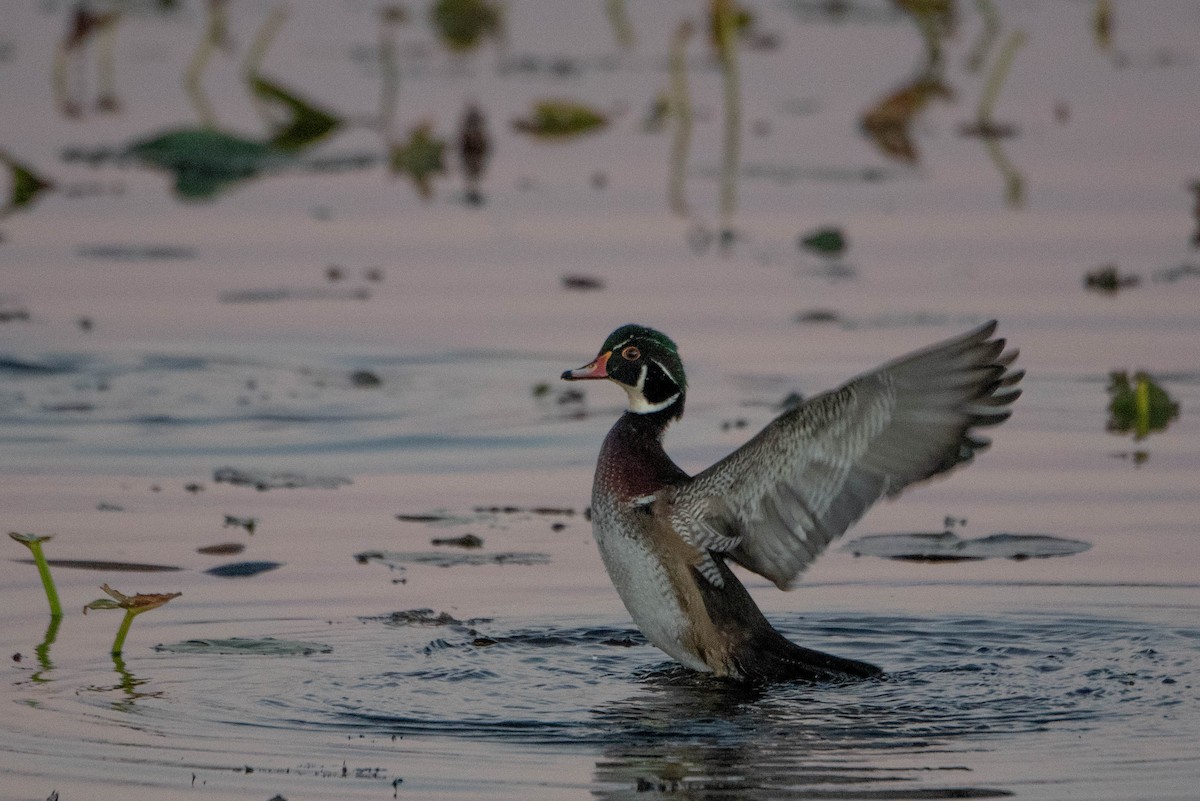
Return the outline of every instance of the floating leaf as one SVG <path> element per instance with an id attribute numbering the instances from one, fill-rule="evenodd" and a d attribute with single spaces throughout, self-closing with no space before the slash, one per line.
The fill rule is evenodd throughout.
<path id="1" fill-rule="evenodd" d="M 303 656 L 333 652 L 333 647 L 318 642 L 279 640 L 272 638 L 235 638 L 225 639 L 194 639 L 171 644 L 159 644 L 154 647 L 155 651 L 188 654 L 239 655 L 272 656 Z"/>
<path id="2" fill-rule="evenodd" d="M 268 145 L 281 151 L 293 153 L 315 144 L 342 126 L 344 121 L 337 115 L 300 98 L 278 84 L 259 75 L 253 75 L 249 81 L 251 90 L 258 99 L 283 108 L 290 117 L 285 122 L 276 125 Z"/>
<path id="3" fill-rule="evenodd" d="M 1128 274 L 1120 272 L 1115 264 L 1109 264 L 1097 268 L 1085 274 L 1084 283 L 1085 288 L 1099 291 L 1108 294 L 1114 294 L 1121 289 L 1136 287 L 1140 282 L 1140 277 L 1135 274 Z"/>
<path id="4" fill-rule="evenodd" d="M 1018 534 L 1000 533 L 976 539 L 963 539 L 949 531 L 933 533 L 916 533 L 869 535 L 854 540 L 843 547 L 857 555 L 867 555 L 905 561 L 943 562 L 981 560 L 991 558 L 1001 558 L 1017 560 L 1066 556 L 1086 551 L 1091 547 L 1090 543 L 1040 534 Z"/>
<path id="5" fill-rule="evenodd" d="M 247 561 L 217 566 L 206 570 L 207 574 L 219 577 L 247 577 L 270 571 L 281 567 L 282 563 L 267 561 Z"/>
<path id="6" fill-rule="evenodd" d="M 129 597 L 104 583 L 100 588 L 111 598 L 103 598 L 95 600 L 84 607 L 85 614 L 88 609 L 98 610 L 119 608 L 137 614 L 159 607 L 182 595 L 182 593 L 157 593 L 147 594 L 139 593 Z"/>
<path id="7" fill-rule="evenodd" d="M 1139 371 L 1134 374 L 1132 381 L 1125 371 L 1117 371 L 1110 374 L 1110 382 L 1107 388 L 1110 399 L 1107 428 L 1110 432 L 1124 434 L 1133 432 L 1135 440 L 1141 440 L 1151 433 L 1165 430 L 1171 421 L 1179 416 L 1179 405 L 1147 372 Z"/>
<path id="8" fill-rule="evenodd" d="M 535 104 L 531 116 L 527 119 L 514 121 L 513 125 L 516 130 L 541 138 L 552 139 L 565 139 L 600 130 L 609 123 L 605 115 L 585 105 L 573 101 L 557 100 L 545 100 Z"/>
<path id="9" fill-rule="evenodd" d="M 431 177 L 445 173 L 444 159 L 445 141 L 431 136 L 432 126 L 426 122 L 414 128 L 407 143 L 392 146 L 391 155 L 391 168 L 394 173 L 406 173 L 412 178 L 421 197 L 427 199 L 432 196 Z"/>
<path id="10" fill-rule="evenodd" d="M 503 16 L 499 6 L 486 0 L 437 0 L 430 11 L 432 25 L 444 44 L 452 51 L 463 52 L 473 49 L 487 36 L 499 37 L 502 31 Z"/>
<path id="11" fill-rule="evenodd" d="M 258 176 L 266 172 L 280 169 L 294 161 L 289 153 L 268 143 L 248 139 L 204 128 L 175 130 L 129 145 L 126 154 L 147 165 L 175 173 L 175 192 L 188 200 L 210 199 L 231 184 Z"/>
<path id="12" fill-rule="evenodd" d="M 375 562 L 393 568 L 401 568 L 407 564 L 424 564 L 442 567 L 449 567 L 469 565 L 474 566 L 494 564 L 527 566 L 548 564 L 550 560 L 547 554 L 535 552 L 505 552 L 489 553 L 368 551 L 355 554 L 354 558 L 361 563 Z"/>
<path id="13" fill-rule="evenodd" d="M 909 164 L 916 164 L 920 156 L 911 135 L 911 127 L 916 118 L 934 98 L 949 99 L 952 94 L 949 88 L 939 80 L 924 76 L 886 96 L 864 114 L 860 124 L 862 129 L 871 139 L 884 156 Z"/>
<path id="14" fill-rule="evenodd" d="M 12 175 L 9 201 L 0 211 L 0 217 L 4 214 L 30 206 L 41 193 L 53 188 L 53 183 L 37 174 L 30 168 L 12 159 L 0 151 L 0 161 L 8 166 Z"/>
<path id="15" fill-rule="evenodd" d="M 179 567 L 168 565 L 100 560 L 66 559 L 49 559 L 46 564 L 56 568 L 122 572 L 171 572 L 183 570 Z"/>
<path id="16" fill-rule="evenodd" d="M 822 227 L 802 236 L 798 239 L 800 246 L 826 256 L 835 256 L 843 254 L 847 248 L 847 242 L 841 229 L 836 227 Z"/>

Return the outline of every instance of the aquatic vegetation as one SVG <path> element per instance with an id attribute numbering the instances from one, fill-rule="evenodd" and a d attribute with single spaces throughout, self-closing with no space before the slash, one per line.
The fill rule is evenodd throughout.
<path id="1" fill-rule="evenodd" d="M 1084 288 L 1091 289 L 1107 294 L 1114 294 L 1119 290 L 1138 286 L 1141 280 L 1139 275 L 1121 272 L 1115 264 L 1107 264 L 1086 273 L 1084 279 Z"/>
<path id="2" fill-rule="evenodd" d="M 54 188 L 53 182 L 41 176 L 30 167 L 15 160 L 4 152 L 0 150 L 0 161 L 9 169 L 11 177 L 8 201 L 0 209 L 0 220 L 14 212 L 31 207 L 36 199 L 44 192 Z"/>
<path id="3" fill-rule="evenodd" d="M 465 52 L 474 49 L 487 37 L 499 39 L 503 32 L 503 14 L 499 5 L 487 0 L 436 0 L 430 11 L 430 22 L 443 44 L 453 52 Z"/>
<path id="4" fill-rule="evenodd" d="M 202 124 L 208 127 L 215 127 L 217 123 L 216 115 L 202 86 L 202 75 L 208 64 L 214 51 L 219 49 L 228 52 L 232 50 L 232 42 L 229 32 L 227 4 L 223 2 L 208 2 L 206 6 L 208 17 L 201 41 L 185 72 L 183 83 L 186 92 L 196 110 Z"/>
<path id="5" fill-rule="evenodd" d="M 712 0 L 711 11 L 712 32 L 722 76 L 724 117 L 720 191 L 721 240 L 727 244 L 733 236 L 733 216 L 736 210 L 738 165 L 740 156 L 741 104 L 737 50 L 741 29 L 749 24 L 749 19 L 744 11 L 732 0 Z"/>
<path id="6" fill-rule="evenodd" d="M 627 49 L 635 45 L 636 39 L 632 23 L 629 16 L 625 0 L 605 0 L 605 11 L 616 40 L 620 47 Z"/>
<path id="7" fill-rule="evenodd" d="M 972 73 L 981 70 L 994 43 L 999 34 L 1001 25 L 999 15 L 992 0 L 976 0 L 976 8 L 983 20 L 983 27 L 975 41 L 972 45 L 965 60 L 965 68 Z"/>
<path id="8" fill-rule="evenodd" d="M 973 561 L 994 558 L 1017 560 L 1058 557 L 1073 555 L 1090 549 L 1091 545 L 1086 542 L 1041 534 L 1022 534 L 1000 533 L 974 539 L 963 539 L 949 530 L 941 532 L 867 535 L 856 539 L 842 547 L 856 556 L 866 555 L 904 561 L 941 562 Z"/>
<path id="9" fill-rule="evenodd" d="M 445 547 L 457 547 L 467 549 L 474 549 L 483 547 L 483 540 L 477 535 L 469 533 L 457 537 L 443 538 L 435 538 L 431 539 L 431 545 Z"/>
<path id="10" fill-rule="evenodd" d="M 66 35 L 56 48 L 53 61 L 52 83 L 56 100 L 61 113 L 69 118 L 83 115 L 84 103 L 80 93 L 73 92 L 70 86 L 70 71 L 73 63 L 81 64 L 86 49 L 93 39 L 99 38 L 96 59 L 97 72 L 95 110 L 103 112 L 118 111 L 120 106 L 116 93 L 114 59 L 116 27 L 120 19 L 119 11 L 93 11 L 83 2 L 75 6 Z"/>
<path id="11" fill-rule="evenodd" d="M 252 93 L 262 104 L 282 109 L 287 113 L 287 120 L 272 125 L 272 133 L 266 145 L 286 153 L 294 153 L 307 148 L 325 139 L 345 123 L 339 115 L 300 98 L 293 92 L 272 81 L 260 76 L 253 76 L 248 83 Z"/>
<path id="12" fill-rule="evenodd" d="M 479 186 L 491 153 L 491 141 L 487 131 L 485 115 L 478 104 L 472 103 L 467 106 L 460 124 L 458 140 L 458 153 L 466 183 L 466 200 L 472 205 L 479 205 L 484 201 Z"/>
<path id="13" fill-rule="evenodd" d="M 570 139 L 585 134 L 597 132 L 607 126 L 608 120 L 606 115 L 584 104 L 567 100 L 545 100 L 536 102 L 529 117 L 512 121 L 514 129 L 541 139 L 556 140 Z"/>
<path id="14" fill-rule="evenodd" d="M 115 655 L 122 653 L 124 643 L 134 618 L 143 613 L 159 607 L 180 596 L 183 593 L 139 594 L 128 596 L 112 588 L 106 583 L 100 587 L 109 597 L 95 600 L 84 606 L 85 615 L 88 610 L 121 609 L 126 612 L 114 640 L 111 653 Z"/>
<path id="15" fill-rule="evenodd" d="M 224 578 L 239 578 L 248 577 L 271 571 L 283 566 L 282 563 L 270 561 L 246 561 L 217 566 L 204 571 L 208 575 Z"/>
<path id="16" fill-rule="evenodd" d="M 269 656 L 304 656 L 331 653 L 334 648 L 323 643 L 293 640 L 282 640 L 269 637 L 259 638 L 245 638 L 236 637 L 224 639 L 195 639 L 169 644 L 159 644 L 153 647 L 155 651 L 179 654 L 195 654 Z"/>
<path id="17" fill-rule="evenodd" d="M 272 472 L 268 471 L 243 470 L 235 467 L 222 467 L 214 471 L 213 480 L 217 483 L 228 483 L 232 485 L 250 486 L 260 491 L 283 488 L 317 488 L 332 489 L 351 484 L 352 480 L 348 477 L 309 475 L 287 471 Z"/>
<path id="18" fill-rule="evenodd" d="M 63 615 L 62 608 L 54 582 L 42 548 L 42 543 L 51 539 L 53 535 L 24 534 L 10 531 L 9 536 L 15 541 L 20 543 L 28 548 L 32 554 L 40 576 L 49 607 L 51 618 L 59 618 Z"/>
<path id="19" fill-rule="evenodd" d="M 444 153 L 446 145 L 445 141 L 432 135 L 432 125 L 428 123 L 421 123 L 412 130 L 408 142 L 391 146 L 390 167 L 394 174 L 406 174 L 412 179 L 420 196 L 426 200 L 432 197 L 432 177 L 445 174 Z"/>
<path id="20" fill-rule="evenodd" d="M 252 517 L 240 517 L 226 514 L 224 517 L 223 527 L 232 527 L 245 529 L 250 535 L 254 534 L 257 527 L 257 519 Z"/>
<path id="21" fill-rule="evenodd" d="M 913 139 L 911 129 L 916 119 L 933 99 L 949 100 L 953 95 L 949 87 L 938 79 L 923 75 L 886 95 L 864 113 L 860 121 L 860 127 L 884 156 L 908 164 L 916 164 L 919 160 L 919 152 Z"/>
<path id="22" fill-rule="evenodd" d="M 294 162 L 292 154 L 269 143 L 203 128 L 185 128 L 170 131 L 133 143 L 127 147 L 124 154 L 148 166 L 174 173 L 176 194 L 187 200 L 209 200 L 230 185 L 280 169 Z"/>
<path id="23" fill-rule="evenodd" d="M 1108 422 L 1106 427 L 1108 431 L 1121 434 L 1133 433 L 1134 439 L 1140 441 L 1152 433 L 1164 431 L 1172 421 L 1179 417 L 1180 405 L 1145 371 L 1137 371 L 1131 378 L 1126 371 L 1114 371 L 1111 375 L 1107 390 L 1110 397 Z"/>
<path id="24" fill-rule="evenodd" d="M 1007 157 L 997 140 L 1016 134 L 1016 127 L 1010 124 L 995 122 L 993 112 L 1017 51 L 1024 44 L 1026 36 L 1023 30 L 1015 30 L 1005 41 L 997 55 L 986 81 L 977 108 L 975 120 L 961 129 L 963 134 L 982 138 L 991 160 L 1004 179 L 1006 203 L 1011 207 L 1019 207 L 1023 201 L 1024 179 L 1022 175 Z"/>
<path id="25" fill-rule="evenodd" d="M 670 153 L 668 187 L 668 202 L 672 212 L 685 216 L 688 212 L 685 194 L 686 165 L 693 127 L 693 115 L 688 87 L 686 63 L 686 47 L 693 33 L 693 25 L 685 19 L 678 27 L 671 40 L 669 59 L 670 87 L 667 105 L 668 113 L 674 124 Z"/>
<path id="26" fill-rule="evenodd" d="M 840 228 L 832 226 L 826 226 L 799 236 L 798 243 L 801 247 L 824 256 L 839 256 L 845 253 L 848 246 L 844 233 Z"/>
<path id="27" fill-rule="evenodd" d="M 1099 50 L 1106 51 L 1111 49 L 1113 40 L 1113 32 L 1115 25 L 1115 14 L 1111 0 L 1095 0 L 1095 4 L 1092 19 L 1092 30 L 1095 43 Z"/>

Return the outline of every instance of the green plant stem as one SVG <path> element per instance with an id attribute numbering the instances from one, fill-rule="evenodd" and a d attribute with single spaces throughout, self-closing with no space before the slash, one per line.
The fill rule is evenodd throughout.
<path id="1" fill-rule="evenodd" d="M 977 114 L 977 119 L 981 124 L 990 122 L 995 105 L 1017 51 L 1024 43 L 1026 36 L 1023 30 L 1018 29 L 1012 33 L 1003 45 L 997 56 L 991 72 L 988 76 L 979 104 Z"/>
<path id="2" fill-rule="evenodd" d="M 674 124 L 674 131 L 671 144 L 668 195 L 669 206 L 675 214 L 686 215 L 688 211 L 685 195 L 685 172 L 693 124 L 693 115 L 689 96 L 686 69 L 686 47 L 692 33 L 692 24 L 685 20 L 680 25 L 672 39 L 669 58 L 670 68 L 670 93 L 669 97 L 670 117 Z"/>
<path id="3" fill-rule="evenodd" d="M 124 643 L 132 623 L 133 619 L 137 613 L 130 609 L 126 609 L 124 617 L 114 640 L 111 652 L 113 656 L 119 656 L 122 652 Z"/>
<path id="4" fill-rule="evenodd" d="M 34 541 L 27 544 L 34 558 L 47 598 L 52 618 L 61 618 L 63 614 L 62 608 L 53 579 L 40 542 Z"/>
<path id="5" fill-rule="evenodd" d="M 724 142 L 721 175 L 720 206 L 723 234 L 732 234 L 732 221 L 736 206 L 736 186 L 740 148 L 741 111 L 739 77 L 737 57 L 737 10 L 732 0 L 716 0 L 714 5 L 717 48 L 722 69 L 724 102 Z"/>

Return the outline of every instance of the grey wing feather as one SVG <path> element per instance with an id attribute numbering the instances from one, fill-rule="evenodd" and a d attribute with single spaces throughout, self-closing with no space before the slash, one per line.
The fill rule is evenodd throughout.
<path id="1" fill-rule="evenodd" d="M 722 553 L 786 589 L 831 541 L 842 534 L 878 500 L 969 460 L 990 442 L 974 429 L 1000 423 L 1008 417 L 1023 371 L 1009 369 L 1018 353 L 1004 350 L 1004 340 L 991 338 L 997 326 L 994 320 L 966 334 L 905 356 L 851 380 L 836 390 L 815 397 L 779 417 L 733 453 L 678 488 L 672 504 L 672 521 L 678 531 L 709 560 L 708 550 Z M 708 578 L 716 571 L 700 570 Z"/>

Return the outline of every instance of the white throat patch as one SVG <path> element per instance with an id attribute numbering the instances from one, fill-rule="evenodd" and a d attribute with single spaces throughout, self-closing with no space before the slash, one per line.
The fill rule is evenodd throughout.
<path id="1" fill-rule="evenodd" d="M 640 414 L 646 414 L 658 412 L 667 408 L 677 401 L 680 396 L 678 392 L 658 403 L 650 403 L 644 396 L 644 386 L 648 371 L 648 367 L 643 364 L 640 370 L 637 385 L 632 387 L 624 384 L 619 384 L 627 392 L 630 411 Z"/>

